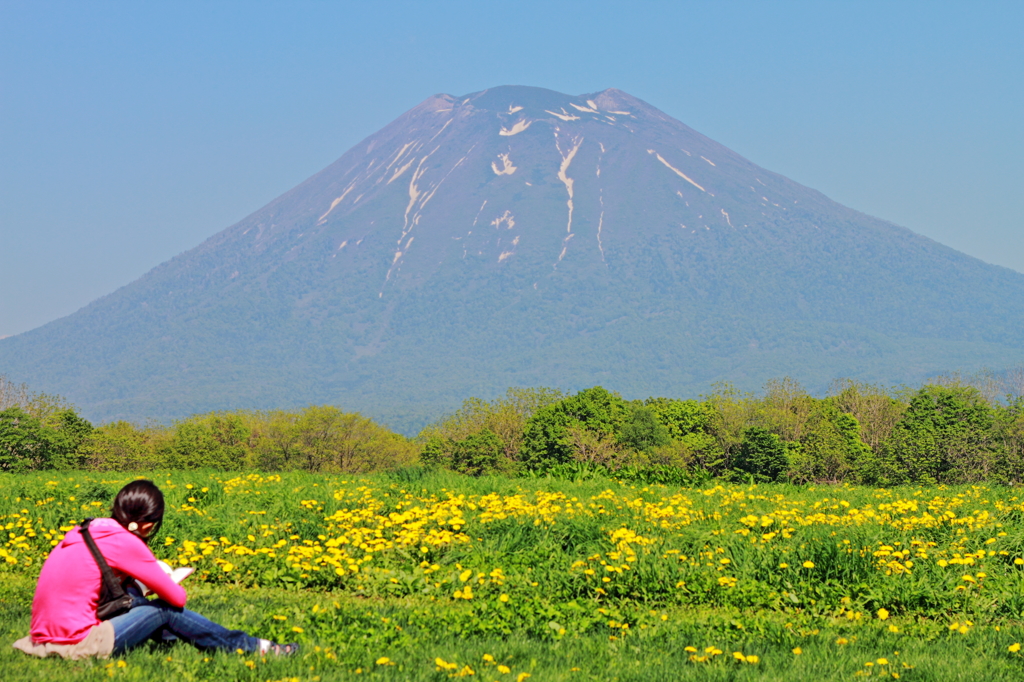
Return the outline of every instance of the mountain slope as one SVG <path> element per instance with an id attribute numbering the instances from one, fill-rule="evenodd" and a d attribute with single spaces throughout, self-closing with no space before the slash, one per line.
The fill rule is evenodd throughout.
<path id="1" fill-rule="evenodd" d="M 75 314 L 0 343 L 0 371 L 40 389 L 65 393 L 95 419 L 176 417 L 200 410 L 334 403 L 376 416 L 407 432 L 471 395 L 491 395 L 510 385 L 606 386 L 629 396 L 695 395 L 720 379 L 753 389 L 769 377 L 789 374 L 818 390 L 840 375 L 889 382 L 918 380 L 932 371 L 1013 364 L 1024 360 L 1024 275 L 974 259 L 896 226 L 858 213 L 752 163 L 636 98 L 615 89 L 576 97 L 537 88 L 503 86 L 460 98 L 432 97 L 356 146 L 327 168 L 235 225 Z"/>

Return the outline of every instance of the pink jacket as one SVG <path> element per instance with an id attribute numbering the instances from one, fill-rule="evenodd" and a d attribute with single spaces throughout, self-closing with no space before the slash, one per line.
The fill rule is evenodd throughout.
<path id="1" fill-rule="evenodd" d="M 35 643 L 73 644 L 85 639 L 92 627 L 100 623 L 95 614 L 102 582 L 100 570 L 79 530 L 76 526 L 67 533 L 63 541 L 52 550 L 41 569 L 32 606 L 31 637 Z M 128 576 L 138 579 L 148 586 L 162 599 L 174 606 L 183 607 L 186 601 L 185 589 L 171 580 L 158 564 L 152 552 L 144 542 L 112 519 L 100 518 L 90 523 L 90 532 L 98 548 L 119 579 Z"/>

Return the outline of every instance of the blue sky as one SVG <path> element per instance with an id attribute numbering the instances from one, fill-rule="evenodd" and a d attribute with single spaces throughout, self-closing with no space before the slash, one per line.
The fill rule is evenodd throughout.
<path id="1" fill-rule="evenodd" d="M 754 161 L 859 210 L 894 222 L 977 257 L 1024 273 L 1024 2 L 856 2 L 403 2 L 0 2 L 0 337 L 22 332 L 70 313 L 246 216 L 330 163 L 359 141 L 433 93 L 460 95 L 503 84 L 536 85 L 576 95 L 612 87 L 627 91 Z"/>

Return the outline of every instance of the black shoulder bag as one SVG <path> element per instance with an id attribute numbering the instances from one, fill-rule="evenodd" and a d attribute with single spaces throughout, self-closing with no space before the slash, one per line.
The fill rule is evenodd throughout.
<path id="1" fill-rule="evenodd" d="M 125 613 L 131 608 L 134 598 L 126 592 L 122 584 L 118 582 L 112 570 L 100 552 L 89 532 L 88 527 L 93 518 L 86 518 L 80 526 L 80 531 L 101 572 L 102 582 L 99 600 L 96 613 L 99 620 L 106 620 Z"/>

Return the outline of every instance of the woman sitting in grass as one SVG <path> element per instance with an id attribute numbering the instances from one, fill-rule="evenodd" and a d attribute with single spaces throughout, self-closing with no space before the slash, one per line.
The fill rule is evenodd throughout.
<path id="1" fill-rule="evenodd" d="M 112 654 L 119 655 L 148 640 L 167 642 L 182 639 L 201 649 L 269 653 L 276 655 L 289 655 L 297 652 L 298 644 L 281 645 L 251 636 L 239 630 L 229 630 L 185 608 L 186 592 L 161 568 L 147 543 L 161 525 L 164 511 L 163 494 L 152 481 L 138 480 L 123 487 L 115 498 L 109 519 L 96 519 L 88 524 L 88 530 L 101 554 L 117 577 L 130 583 L 131 609 L 102 622 L 97 616 L 102 584 L 101 571 L 78 526 L 72 529 L 50 553 L 41 570 L 33 602 L 30 635 L 15 642 L 13 646 L 27 653 L 42 657 L 53 654 L 72 659 L 94 656 L 105 658 Z M 160 598 L 147 600 L 129 578 L 138 579 Z"/>

